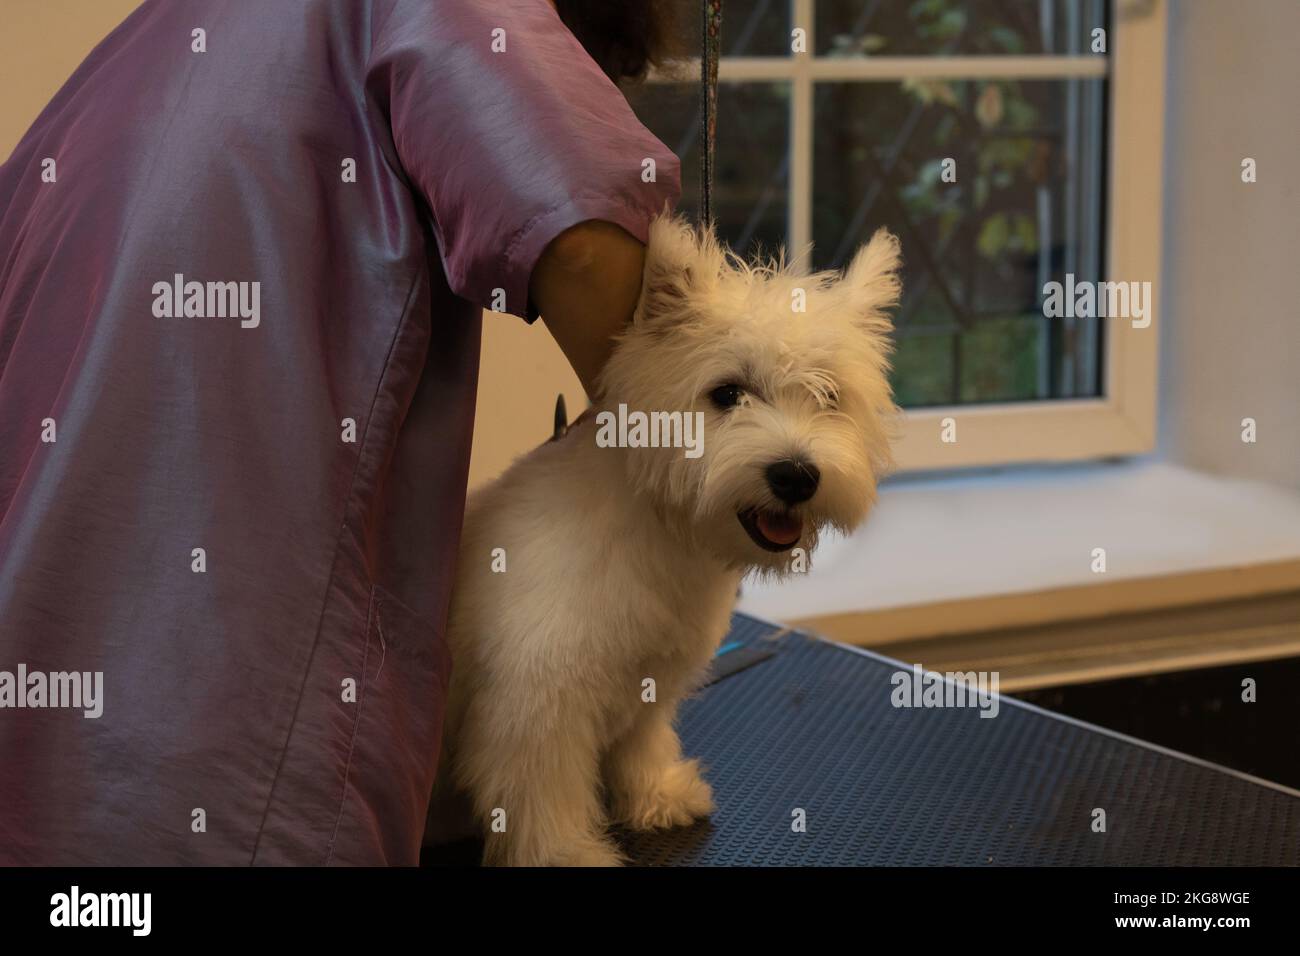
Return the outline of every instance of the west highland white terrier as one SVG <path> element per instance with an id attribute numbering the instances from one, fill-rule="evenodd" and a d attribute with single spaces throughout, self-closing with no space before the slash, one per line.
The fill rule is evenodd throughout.
<path id="1" fill-rule="evenodd" d="M 750 265 L 706 233 L 665 215 L 651 227 L 640 304 L 601 376 L 593 407 L 563 435 L 519 459 L 497 481 L 470 496 L 448 629 L 454 665 L 434 813 L 447 812 L 449 787 L 459 791 L 486 841 L 484 863 L 502 865 L 616 865 L 624 861 L 607 826 L 647 829 L 686 825 L 713 812 L 713 799 L 697 760 L 685 758 L 673 723 L 680 700 L 698 685 L 726 633 L 741 577 L 747 573 L 787 574 L 793 549 L 810 556 L 823 528 L 847 532 L 862 522 L 874 500 L 878 477 L 890 466 L 889 429 L 896 412 L 887 380 L 891 308 L 900 295 L 898 240 L 881 229 L 842 272 L 810 273 L 779 260 Z"/>

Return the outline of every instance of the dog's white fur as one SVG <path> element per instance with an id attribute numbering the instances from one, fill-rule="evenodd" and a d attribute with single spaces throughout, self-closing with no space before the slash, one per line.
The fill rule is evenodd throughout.
<path id="1" fill-rule="evenodd" d="M 840 273 L 807 274 L 783 261 L 748 264 L 681 220 L 662 216 L 651 226 L 641 303 L 600 379 L 595 409 L 704 412 L 703 456 L 688 459 L 681 448 L 598 448 L 594 416 L 585 416 L 564 436 L 519 459 L 502 477 L 470 497 L 448 630 L 454 665 L 438 787 L 462 791 L 486 840 L 485 863 L 513 865 L 614 865 L 622 859 L 606 828 L 612 822 L 638 830 L 687 824 L 713 811 L 711 791 L 696 761 L 684 758 L 673 724 L 678 703 L 698 683 L 725 633 L 742 573 L 785 573 L 791 555 L 761 549 L 743 528 L 737 513 L 753 508 L 799 514 L 805 527 L 797 546 L 811 555 L 820 528 L 853 529 L 874 501 L 877 478 L 889 465 L 888 432 L 895 411 L 887 379 L 889 309 L 899 298 L 897 241 L 882 229 Z M 769 463 L 793 458 L 813 462 L 822 476 L 812 499 L 789 509 L 775 497 L 763 474 Z M 739 405 L 720 409 L 709 394 L 723 383 L 744 386 Z M 505 571 L 493 571 L 494 549 L 504 549 Z M 645 679 L 654 680 L 655 702 L 642 700 Z M 447 792 L 435 797 L 435 813 L 446 813 Z M 794 311 L 799 289 L 806 298 L 806 312 Z"/>

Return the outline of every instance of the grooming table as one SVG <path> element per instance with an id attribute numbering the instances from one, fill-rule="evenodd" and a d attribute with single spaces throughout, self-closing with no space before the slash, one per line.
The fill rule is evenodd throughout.
<path id="1" fill-rule="evenodd" d="M 623 834 L 620 839 L 636 864 L 653 866 L 856 865 L 1300 865 L 1300 793 L 1240 773 L 1062 717 L 1004 696 L 995 718 L 981 718 L 979 708 L 894 708 L 892 674 L 909 666 L 738 614 L 715 664 L 716 680 L 682 706 L 680 728 L 685 752 L 704 762 L 719 807 L 711 820 L 686 828 L 652 834 Z M 1092 832 L 1094 807 L 1106 810 L 1106 833 Z M 806 812 L 806 833 L 791 831 L 796 807 Z"/>

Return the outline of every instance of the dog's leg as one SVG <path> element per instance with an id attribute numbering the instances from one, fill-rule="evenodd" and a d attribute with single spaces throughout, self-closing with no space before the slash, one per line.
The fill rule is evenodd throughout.
<path id="1" fill-rule="evenodd" d="M 457 777 L 473 799 L 475 814 L 484 827 L 485 839 L 484 865 L 523 866 L 617 866 L 625 861 L 606 833 L 607 822 L 601 800 L 596 724 L 576 712 L 521 714 L 508 698 L 485 692 L 480 701 L 501 700 L 505 706 L 494 713 L 484 713 L 482 707 L 471 707 L 456 769 Z"/>
<path id="2" fill-rule="evenodd" d="M 676 709 L 676 701 L 647 704 L 630 731 L 613 746 L 605 760 L 605 774 L 609 786 L 614 819 L 632 829 L 644 830 L 688 825 L 714 811 L 711 787 L 703 780 L 698 760 L 682 758 L 680 741 L 672 725 Z"/>

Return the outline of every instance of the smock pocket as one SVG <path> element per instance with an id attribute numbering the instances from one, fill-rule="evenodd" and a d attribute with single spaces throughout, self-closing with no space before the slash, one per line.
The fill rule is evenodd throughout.
<path id="1" fill-rule="evenodd" d="M 362 652 L 355 727 L 350 747 L 341 806 L 329 857 L 331 864 L 417 865 L 437 761 L 450 672 L 450 658 L 442 629 L 424 620 L 382 587 L 372 587 Z"/>

